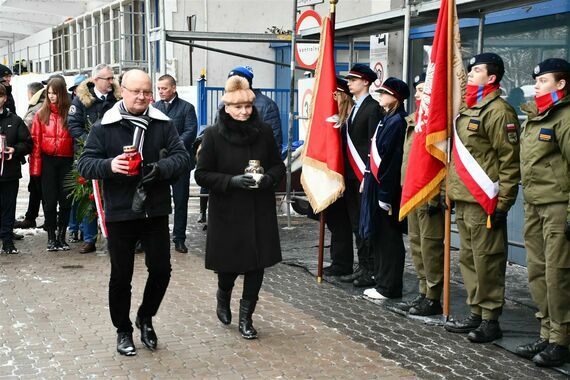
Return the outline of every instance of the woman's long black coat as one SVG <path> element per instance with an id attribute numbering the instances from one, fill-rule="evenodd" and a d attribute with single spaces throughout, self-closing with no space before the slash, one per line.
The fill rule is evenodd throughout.
<path id="1" fill-rule="evenodd" d="M 231 176 L 243 174 L 250 160 L 260 160 L 266 174 L 271 176 L 275 185 L 280 182 L 285 172 L 285 168 L 276 145 L 271 127 L 260 121 L 255 110 L 247 123 L 246 128 L 236 128 L 236 122 L 221 108 L 217 124 L 205 130 L 195 174 L 196 183 L 210 190 L 208 213 L 208 230 L 206 248 L 205 268 L 221 272 L 243 273 L 268 267 L 281 261 L 281 255 L 274 188 L 264 190 L 258 189 L 244 190 L 229 187 Z"/>

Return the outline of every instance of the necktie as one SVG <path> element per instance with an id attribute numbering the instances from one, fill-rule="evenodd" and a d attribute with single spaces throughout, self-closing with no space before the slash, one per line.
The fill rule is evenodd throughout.
<path id="1" fill-rule="evenodd" d="M 168 111 L 170 107 L 170 103 L 168 102 L 166 102 L 164 103 L 165 107 L 165 112 L 169 112 Z"/>
<path id="2" fill-rule="evenodd" d="M 101 98 L 102 101 L 105 101 L 106 99 L 105 95 L 102 95 Z"/>

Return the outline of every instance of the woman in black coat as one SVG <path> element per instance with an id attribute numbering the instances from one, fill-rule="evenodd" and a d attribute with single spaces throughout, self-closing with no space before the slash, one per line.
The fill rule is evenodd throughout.
<path id="1" fill-rule="evenodd" d="M 263 279 L 264 269 L 282 261 L 277 221 L 274 188 L 281 180 L 285 171 L 270 127 L 261 121 L 253 104 L 255 97 L 246 79 L 238 76 L 232 76 L 226 82 L 225 93 L 222 99 L 225 105 L 220 111 L 217 123 L 205 131 L 195 174 L 197 184 L 210 190 L 210 197 L 208 213 L 208 228 L 205 267 L 218 273 L 217 316 L 223 324 L 231 323 L 230 299 L 235 280 L 240 274 L 244 274 L 244 284 L 239 313 L 239 331 L 245 339 L 257 338 L 257 333 L 252 324 L 252 318 Z M 265 172 L 258 181 L 244 171 L 250 160 L 259 160 Z"/>
<path id="2" fill-rule="evenodd" d="M 405 120 L 406 114 L 403 103 L 410 95 L 408 85 L 404 82 L 396 78 L 387 78 L 376 92 L 380 93 L 379 104 L 385 111 L 385 115 L 378 125 L 371 143 L 370 160 L 361 186 L 362 198 L 360 221 L 360 235 L 370 243 L 374 259 L 376 287 L 365 290 L 364 295 L 373 299 L 400 298 L 402 294 L 402 283 L 405 255 L 405 250 L 402 234 L 402 225 L 398 220 L 399 208 L 401 196 L 401 169 L 405 131 L 407 124 Z"/>

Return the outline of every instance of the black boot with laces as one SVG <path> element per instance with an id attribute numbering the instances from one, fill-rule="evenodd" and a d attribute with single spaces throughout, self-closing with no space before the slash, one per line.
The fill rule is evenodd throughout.
<path id="1" fill-rule="evenodd" d="M 4 239 L 3 242 L 2 253 L 7 254 L 18 254 L 19 252 L 18 250 L 11 239 Z"/>

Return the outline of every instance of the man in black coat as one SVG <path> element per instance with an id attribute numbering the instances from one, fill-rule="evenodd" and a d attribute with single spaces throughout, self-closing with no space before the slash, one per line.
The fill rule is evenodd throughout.
<path id="1" fill-rule="evenodd" d="M 132 338 L 133 327 L 129 315 L 131 299 L 131 282 L 133 271 L 136 241 L 141 240 L 145 248 L 145 262 L 149 273 L 142 302 L 137 312 L 136 325 L 141 331 L 141 342 L 152 351 L 157 348 L 157 338 L 151 319 L 156 314 L 168 286 L 171 271 L 168 217 L 171 211 L 170 196 L 170 183 L 183 173 L 189 171 L 190 163 L 188 154 L 174 126 L 167 116 L 150 105 L 152 97 L 152 84 L 149 75 L 140 70 L 131 70 L 124 74 L 121 90 L 122 100 L 106 113 L 103 118 L 92 127 L 82 154 L 78 161 L 78 169 L 81 175 L 88 179 L 102 179 L 108 244 L 111 262 L 111 274 L 109 286 L 109 299 L 111 319 L 117 330 L 117 351 L 122 355 L 135 355 L 136 351 Z M 133 165 L 128 154 L 123 153 L 123 147 L 134 145 L 143 160 L 141 165 Z"/>
<path id="2" fill-rule="evenodd" d="M 31 153 L 32 149 L 32 142 L 29 131 L 20 117 L 5 107 L 7 99 L 7 92 L 5 87 L 0 84 L 0 135 L 2 136 L 4 152 L 1 157 L 0 168 L 0 238 L 3 244 L 2 249 L 2 253 L 13 254 L 19 253 L 13 242 L 13 227 L 15 220 L 16 204 L 19 182 L 21 176 L 21 163 L 25 155 Z"/>
<path id="3" fill-rule="evenodd" d="M 105 64 L 99 64 L 93 69 L 91 78 L 82 82 L 76 87 L 75 92 L 76 96 L 73 98 L 68 117 L 68 125 L 69 131 L 74 139 L 76 148 L 85 141 L 89 132 L 88 128 L 103 116 L 117 101 L 120 97 L 118 85 L 114 79 L 114 74 L 111 68 Z M 91 220 L 87 217 L 80 221 L 83 234 L 83 243 L 78 250 L 84 254 L 96 251 L 97 223 L 97 219 Z M 73 240 L 77 240 L 76 231 L 71 231 Z"/>
<path id="4" fill-rule="evenodd" d="M 176 80 L 171 76 L 167 74 L 160 77 L 157 84 L 158 93 L 161 100 L 154 103 L 154 106 L 168 116 L 173 122 L 189 154 L 191 162 L 190 170 L 180 176 L 177 182 L 172 185 L 172 192 L 174 204 L 174 223 L 172 236 L 176 252 L 187 253 L 189 249 L 185 246 L 190 179 L 190 172 L 194 167 L 195 164 L 192 152 L 192 146 L 196 138 L 197 130 L 197 118 L 194 106 L 179 97 L 176 91 Z"/>
<path id="5" fill-rule="evenodd" d="M 358 252 L 359 267 L 357 271 L 351 274 L 353 257 L 342 259 L 343 267 L 331 265 L 325 273 L 331 275 L 341 275 L 341 281 L 352 282 L 354 286 L 361 287 L 371 286 L 375 283 L 372 277 L 374 266 L 369 247 L 364 244 L 358 233 L 360 214 L 361 195 L 359 191 L 365 168 L 368 161 L 368 154 L 371 139 L 383 113 L 378 104 L 369 93 L 369 87 L 377 78 L 376 73 L 365 64 L 355 64 L 346 76 L 350 92 L 354 96 L 355 104 L 342 132 L 343 142 L 343 150 L 345 157 L 345 190 L 344 197 L 346 201 L 348 214 L 357 245 Z M 351 265 L 347 268 L 347 264 Z"/>

